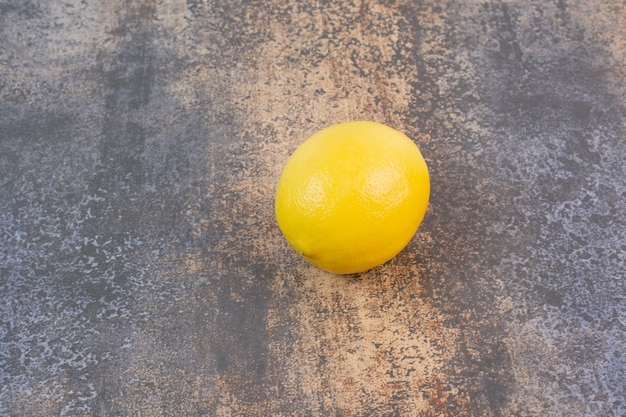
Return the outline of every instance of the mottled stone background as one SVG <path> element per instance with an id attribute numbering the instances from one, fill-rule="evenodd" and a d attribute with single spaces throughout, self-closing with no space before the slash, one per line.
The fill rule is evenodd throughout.
<path id="1" fill-rule="evenodd" d="M 471 1 L 121 0 L 0 0 L 0 416 L 626 416 L 626 2 L 613 0 Z M 420 147 L 431 169 L 432 199 L 424 223 L 408 247 L 391 262 L 361 275 L 343 277 L 321 272 L 299 258 L 281 237 L 273 215 L 274 187 L 287 156 L 312 133 L 333 123 L 358 119 L 376 120 L 406 132 Z"/>

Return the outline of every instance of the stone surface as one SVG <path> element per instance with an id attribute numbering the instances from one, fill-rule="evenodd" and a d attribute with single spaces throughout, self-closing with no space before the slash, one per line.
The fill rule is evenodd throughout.
<path id="1" fill-rule="evenodd" d="M 626 416 L 626 219 L 626 7 L 622 1 L 338 1 L 248 0 L 0 1 L 0 415 L 299 416 Z M 424 223 L 409 246 L 391 262 L 361 275 L 342 277 L 321 272 L 300 259 L 281 237 L 273 216 L 273 189 L 287 156 L 313 132 L 334 123 L 358 119 L 378 120 L 404 132 L 418 143 L 431 169 L 432 199 Z"/>

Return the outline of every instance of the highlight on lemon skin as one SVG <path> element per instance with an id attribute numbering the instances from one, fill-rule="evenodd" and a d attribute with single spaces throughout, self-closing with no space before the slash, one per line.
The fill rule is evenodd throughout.
<path id="1" fill-rule="evenodd" d="M 280 230 L 294 250 L 309 262 L 324 270 L 340 274 L 348 274 L 366 271 L 392 259 L 408 244 L 416 232 L 426 212 L 430 193 L 430 185 L 427 165 L 417 146 L 404 134 L 386 125 L 369 121 L 355 121 L 334 125 L 317 132 L 298 147 L 285 164 L 277 186 L 275 204 L 275 213 Z"/>

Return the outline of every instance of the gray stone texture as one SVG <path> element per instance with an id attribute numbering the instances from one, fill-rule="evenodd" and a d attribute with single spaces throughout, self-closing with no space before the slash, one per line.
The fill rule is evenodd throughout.
<path id="1" fill-rule="evenodd" d="M 0 416 L 626 416 L 626 3 L 614 0 L 476 1 L 115 0 L 109 1 L 0 0 Z M 418 144 L 430 167 L 433 195 L 423 224 L 407 248 L 389 263 L 357 276 L 335 276 L 312 267 L 291 250 L 278 229 L 272 210 L 275 186 L 287 156 L 312 133 L 333 123 L 363 119 L 378 121 L 404 132 Z"/>

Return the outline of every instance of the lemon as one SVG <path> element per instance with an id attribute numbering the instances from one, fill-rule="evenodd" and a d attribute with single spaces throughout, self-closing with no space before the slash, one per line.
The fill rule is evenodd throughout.
<path id="1" fill-rule="evenodd" d="M 363 272 L 386 262 L 396 256 L 414 236 L 426 212 L 430 191 L 430 185 L 427 165 L 417 146 L 405 134 L 385 125 L 368 121 L 355 121 L 335 125 L 319 131 L 299 146 L 286 162 L 277 186 L 275 202 L 275 213 L 279 227 L 289 244 L 309 262 L 325 270 L 340 274 Z"/>

